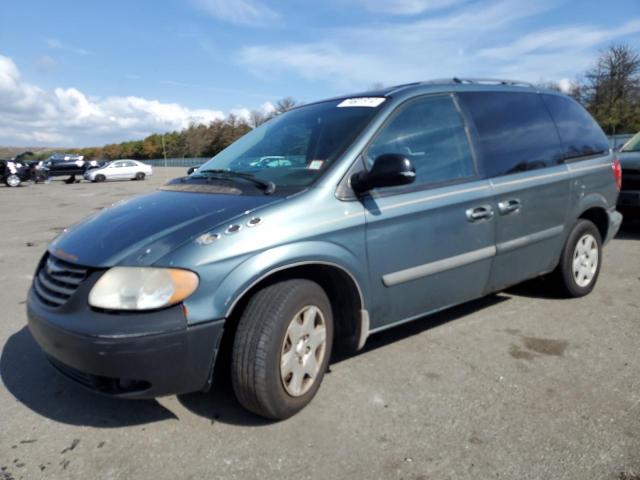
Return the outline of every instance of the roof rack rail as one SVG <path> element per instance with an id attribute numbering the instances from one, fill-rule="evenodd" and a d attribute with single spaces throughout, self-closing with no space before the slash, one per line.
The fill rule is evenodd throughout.
<path id="1" fill-rule="evenodd" d="M 468 78 L 452 77 L 454 78 L 442 79 L 438 79 L 421 82 L 424 84 L 448 84 L 452 83 L 459 84 L 477 84 L 498 85 L 525 86 L 535 88 L 535 85 L 529 82 L 523 81 L 503 79 L 479 78 Z"/>

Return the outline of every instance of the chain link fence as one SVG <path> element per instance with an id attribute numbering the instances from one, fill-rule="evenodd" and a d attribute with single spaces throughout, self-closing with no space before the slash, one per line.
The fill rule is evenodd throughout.
<path id="1" fill-rule="evenodd" d="M 193 166 L 200 165 L 208 160 L 211 157 L 196 158 L 167 158 L 166 160 L 163 158 L 149 159 L 139 160 L 142 162 L 153 166 L 154 167 L 183 167 L 187 168 Z"/>

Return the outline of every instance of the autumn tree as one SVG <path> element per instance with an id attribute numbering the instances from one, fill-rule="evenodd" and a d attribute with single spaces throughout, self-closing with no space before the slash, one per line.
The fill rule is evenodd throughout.
<path id="1" fill-rule="evenodd" d="M 583 83 L 580 88 L 579 98 L 606 132 L 610 134 L 629 132 L 634 132 L 640 130 L 640 53 L 627 45 L 613 45 L 601 53 L 594 66 L 586 72 Z"/>

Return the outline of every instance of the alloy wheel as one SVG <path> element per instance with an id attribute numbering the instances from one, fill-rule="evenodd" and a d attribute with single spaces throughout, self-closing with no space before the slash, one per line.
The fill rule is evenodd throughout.
<path id="1" fill-rule="evenodd" d="M 287 393 L 294 397 L 299 397 L 308 392 L 315 382 L 324 359 L 326 351 L 326 323 L 322 311 L 313 304 L 305 307 L 296 314 L 290 322 L 285 335 L 281 352 L 280 365 L 280 371 L 282 383 Z"/>
<path id="2" fill-rule="evenodd" d="M 573 273 L 574 279 L 577 285 L 584 288 L 592 282 L 598 269 L 599 253 L 597 240 L 590 234 L 584 234 L 578 241 L 575 248 L 573 258 Z"/>

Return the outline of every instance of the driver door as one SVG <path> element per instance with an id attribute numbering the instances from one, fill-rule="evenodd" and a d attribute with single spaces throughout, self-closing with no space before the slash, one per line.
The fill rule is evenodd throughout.
<path id="1" fill-rule="evenodd" d="M 411 161 L 416 170 L 416 181 L 410 185 L 375 189 L 364 199 L 366 226 L 366 239 L 373 303 L 370 313 L 372 331 L 481 296 L 487 288 L 493 258 L 495 254 L 493 193 L 489 181 L 480 178 L 465 122 L 453 95 L 433 95 L 410 101 L 398 109 L 365 151 L 365 161 L 370 167 L 377 156 L 387 153 L 402 154 Z"/>

